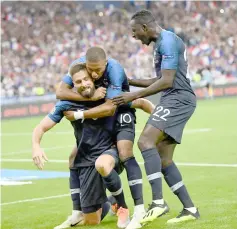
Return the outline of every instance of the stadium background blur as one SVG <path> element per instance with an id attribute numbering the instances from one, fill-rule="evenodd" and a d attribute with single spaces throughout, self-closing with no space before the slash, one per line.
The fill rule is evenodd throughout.
<path id="1" fill-rule="evenodd" d="M 140 42 L 134 40 L 128 27 L 128 22 L 132 14 L 137 10 L 144 8 L 151 9 L 161 26 L 178 34 L 185 42 L 188 48 L 189 66 L 188 76 L 191 80 L 193 85 L 201 84 L 206 78 L 214 84 L 224 84 L 230 82 L 237 81 L 237 29 L 236 25 L 237 15 L 236 2 L 223 1 L 217 2 L 212 1 L 208 2 L 171 2 L 167 1 L 155 2 L 138 2 L 134 1 L 122 2 L 108 2 L 2 2 L 2 28 L 1 32 L 2 40 L 2 53 L 1 94 L 2 98 L 22 97 L 32 95 L 41 95 L 55 92 L 55 88 L 62 77 L 66 73 L 71 62 L 85 53 L 88 48 L 95 45 L 100 45 L 107 51 L 108 55 L 120 61 L 126 70 L 128 76 L 134 78 L 146 78 L 155 76 L 152 66 L 152 47 L 142 46 Z"/>
<path id="2" fill-rule="evenodd" d="M 171 226 L 166 225 L 167 220 L 176 216 L 181 209 L 180 203 L 163 181 L 164 195 L 171 209 L 169 214 L 162 217 L 146 227 L 148 229 L 191 229 L 237 229 L 236 215 L 237 203 L 236 195 L 237 185 L 236 179 L 237 171 L 237 147 L 236 143 L 237 135 L 237 96 L 230 98 L 229 95 L 237 95 L 237 25 L 237 2 L 222 1 L 218 2 L 170 2 L 166 1 L 156 2 L 139 2 L 135 1 L 121 2 L 18 2 L 3 1 L 1 5 L 1 68 L 1 112 L 2 116 L 1 127 L 1 229 L 51 229 L 63 222 L 71 212 L 71 203 L 68 185 L 68 156 L 75 142 L 70 123 L 65 119 L 42 139 L 42 146 L 49 159 L 43 171 L 37 171 L 31 160 L 31 138 L 32 130 L 53 107 L 56 101 L 55 90 L 63 75 L 67 73 L 69 64 L 78 57 L 85 54 L 88 47 L 98 45 L 104 47 L 109 56 L 118 59 L 125 68 L 128 76 L 136 79 L 154 77 L 152 62 L 152 47 L 143 46 L 132 38 L 127 24 L 131 16 L 137 10 L 147 8 L 153 12 L 162 27 L 175 32 L 183 38 L 188 48 L 189 66 L 189 77 L 198 96 L 210 98 L 212 93 L 204 93 L 207 83 L 213 85 L 214 99 L 198 100 L 197 109 L 185 128 L 182 144 L 176 147 L 175 159 L 194 201 L 199 208 L 202 217 L 200 221 Z M 143 187 L 145 204 L 150 203 L 151 191 L 144 171 L 143 160 L 136 143 L 148 117 L 144 112 L 137 111 L 136 137 L 133 151 L 143 171 Z M 132 215 L 133 205 L 125 172 L 121 176 L 128 205 Z M 95 229 L 116 229 L 116 218 L 107 216 L 102 224 Z M 155 95 L 152 101 L 157 104 L 159 96 Z M 226 98 L 216 98 L 218 95 Z"/>

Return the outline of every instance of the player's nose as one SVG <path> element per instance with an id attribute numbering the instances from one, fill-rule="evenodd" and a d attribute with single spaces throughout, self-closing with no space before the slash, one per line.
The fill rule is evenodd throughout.
<path id="1" fill-rule="evenodd" d="M 97 77 L 98 79 L 98 74 L 96 72 L 92 72 L 92 78 L 96 79 Z"/>

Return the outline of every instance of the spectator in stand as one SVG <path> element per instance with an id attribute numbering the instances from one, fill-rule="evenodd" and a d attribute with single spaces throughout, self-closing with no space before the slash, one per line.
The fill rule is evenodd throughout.
<path id="1" fill-rule="evenodd" d="M 214 83 L 224 83 L 237 80 L 237 36 L 236 25 L 237 17 L 237 2 L 187 2 L 173 2 L 169 1 L 155 2 L 141 2 L 133 1 L 133 6 L 128 2 L 121 3 L 121 8 L 116 8 L 112 5 L 100 11 L 84 8 L 83 2 L 10 2 L 4 1 L 1 9 L 2 21 L 2 28 L 1 32 L 2 40 L 2 83 L 1 87 L 2 97 L 14 97 L 30 96 L 34 94 L 33 89 L 36 83 L 45 90 L 45 94 L 54 93 L 55 87 L 67 71 L 69 63 L 83 55 L 89 47 L 97 45 L 103 46 L 110 56 L 120 61 L 129 76 L 137 78 L 148 78 L 153 75 L 151 53 L 152 49 L 143 46 L 127 35 L 129 19 L 136 9 L 149 7 L 163 27 L 173 31 L 182 37 L 186 43 L 189 58 L 191 79 L 197 71 L 210 65 Z M 138 70 L 146 69 L 142 72 Z"/>

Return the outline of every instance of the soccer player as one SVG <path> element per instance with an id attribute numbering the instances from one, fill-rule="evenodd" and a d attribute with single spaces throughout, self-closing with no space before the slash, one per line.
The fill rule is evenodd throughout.
<path id="1" fill-rule="evenodd" d="M 154 51 L 154 62 L 157 78 L 146 80 L 131 80 L 130 85 L 145 87 L 147 88 L 135 92 L 122 94 L 114 99 L 114 103 L 118 105 L 132 101 L 135 99 L 152 95 L 162 91 L 160 102 L 150 117 L 139 139 L 138 144 L 145 162 L 145 170 L 152 189 L 152 195 L 153 201 L 141 223 L 147 223 L 168 212 L 169 208 L 163 199 L 162 190 L 162 182 L 161 178 L 163 173 L 166 182 L 173 192 L 179 199 L 183 205 L 183 210 L 176 218 L 168 220 L 167 224 L 190 220 L 198 219 L 200 216 L 198 210 L 194 205 L 183 182 L 180 172 L 173 161 L 173 155 L 176 145 L 180 144 L 184 127 L 196 108 L 196 97 L 190 85 L 190 80 L 186 77 L 187 71 L 187 56 L 185 46 L 182 40 L 176 34 L 162 29 L 157 23 L 151 12 L 146 10 L 141 10 L 133 15 L 130 23 L 134 39 L 140 40 L 143 44 L 148 45 L 152 42 L 155 42 Z"/>
<path id="2" fill-rule="evenodd" d="M 122 161 L 126 171 L 132 197 L 135 205 L 134 212 L 134 216 L 131 222 L 136 221 L 136 217 L 140 218 L 145 215 L 145 211 L 142 190 L 142 175 L 141 170 L 133 154 L 133 144 L 135 136 L 135 114 L 133 109 L 128 105 L 119 107 L 113 106 L 111 110 L 112 97 L 113 97 L 122 93 L 122 91 L 129 91 L 129 86 L 126 75 L 122 66 L 115 60 L 111 58 L 107 58 L 104 50 L 99 47 L 93 47 L 87 50 L 86 56 L 80 58 L 73 62 L 71 66 L 79 62 L 86 63 L 87 70 L 92 75 L 96 88 L 101 87 L 107 88 L 106 99 L 106 103 L 97 108 L 92 109 L 83 114 L 84 112 L 78 111 L 76 115 L 76 119 L 92 118 L 108 116 L 112 116 L 116 109 L 116 114 L 112 118 L 116 122 L 115 126 L 116 126 L 115 130 L 116 134 L 117 146 L 119 152 L 119 156 Z M 74 86 L 70 74 L 67 74 L 63 79 L 56 93 L 58 99 L 66 100 L 81 101 L 86 100 L 79 95 L 71 90 Z M 129 225 L 126 229 L 130 229 Z"/>
<path id="3" fill-rule="evenodd" d="M 115 150 L 108 150 L 102 155 L 98 156 L 104 148 L 103 147 L 104 144 L 110 145 L 112 134 L 110 132 L 108 138 L 108 131 L 101 129 L 101 125 L 103 126 L 105 118 L 100 120 L 90 120 L 89 124 L 86 119 L 83 124 L 83 129 L 81 126 L 81 120 L 77 122 L 71 122 L 75 130 L 75 135 L 77 139 L 77 144 L 80 142 L 79 154 L 73 157 L 77 163 L 76 167 L 86 166 L 86 168 L 81 168 L 79 175 L 83 174 L 81 191 L 83 203 L 84 206 L 86 202 L 91 204 L 93 202 L 88 200 L 91 196 L 95 197 L 94 193 L 95 191 L 89 182 L 83 182 L 92 178 L 85 172 L 89 168 L 89 173 L 95 176 L 92 164 L 95 163 L 96 168 L 102 176 L 107 187 L 115 197 L 118 204 L 122 205 L 125 209 L 127 207 L 125 202 L 119 177 L 113 169 L 118 163 L 117 155 Z M 62 101 L 56 104 L 55 111 L 54 111 L 46 117 L 34 131 L 33 136 L 33 155 L 35 162 L 40 169 L 43 166 L 40 155 L 47 159 L 44 153 L 40 148 L 40 140 L 45 132 L 52 128 L 57 123 L 62 119 L 64 110 L 73 109 L 82 109 L 83 105 L 92 105 L 91 102 L 81 102 L 77 104 L 67 101 Z M 70 185 L 73 203 L 73 208 L 74 210 L 72 216 L 62 224 L 55 228 L 67 228 L 73 225 L 79 224 L 82 219 L 79 192 L 80 185 L 78 181 L 78 172 L 74 164 L 74 169 L 70 168 Z M 78 64 L 72 67 L 72 74 L 74 78 L 74 82 L 77 89 L 84 97 L 91 97 L 94 92 L 94 85 L 86 70 L 85 66 L 81 64 Z M 135 107 L 139 107 L 150 113 L 154 109 L 149 102 L 147 104 L 145 100 L 138 100 L 131 104 Z M 86 224 L 94 224 L 93 222 L 99 222 L 100 214 L 97 212 L 94 216 L 95 219 L 86 219 Z M 118 226 L 121 228 L 125 228 L 128 222 L 122 220 L 118 221 Z M 113 171 L 115 180 L 108 180 L 107 177 Z M 99 205 L 95 208 L 90 208 L 90 211 L 98 209 Z M 94 176 L 95 185 L 98 179 Z M 101 186 L 97 184 L 99 190 Z M 98 190 L 98 195 L 102 194 Z M 87 213 L 88 209 L 83 211 Z M 73 155 L 76 154 L 74 149 Z M 120 210 L 125 211 L 122 207 Z M 104 203 L 104 208 L 107 207 Z M 102 213 L 103 217 L 106 215 Z"/>

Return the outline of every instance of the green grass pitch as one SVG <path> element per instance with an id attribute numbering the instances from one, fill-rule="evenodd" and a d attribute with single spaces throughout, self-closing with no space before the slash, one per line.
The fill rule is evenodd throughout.
<path id="1" fill-rule="evenodd" d="M 237 164 L 237 98 L 229 98 L 206 101 L 199 101 L 195 113 L 187 125 L 184 134 L 182 144 L 176 148 L 174 161 L 181 163 L 210 163 L 205 166 L 189 166 L 179 165 L 185 183 L 195 203 L 200 209 L 201 219 L 197 221 L 171 225 L 166 224 L 167 220 L 177 215 L 183 209 L 178 200 L 163 181 L 164 197 L 171 209 L 170 213 L 158 219 L 144 228 L 151 229 L 225 229 L 237 229 L 237 167 L 229 167 L 211 166 L 210 164 Z M 45 198 L 69 193 L 67 177 L 54 179 L 33 180 L 32 184 L 20 186 L 2 186 L 1 190 L 2 204 L 1 208 L 2 212 L 1 225 L 3 229 L 51 229 L 63 222 L 71 212 L 71 201 L 69 196 L 58 198 L 43 199 Z M 32 130 L 42 117 L 2 121 L 2 169 L 26 169 L 30 171 L 36 169 L 31 162 L 22 162 L 17 159 L 31 159 L 31 134 Z M 44 136 L 42 144 L 49 159 L 67 160 L 68 156 L 75 141 L 70 123 L 65 120 Z M 107 216 L 101 225 L 93 227 L 89 226 L 81 228 L 116 229 L 116 217 Z M 144 166 L 142 166 L 144 184 L 143 189 L 146 208 L 151 201 L 151 193 L 149 184 L 145 176 Z M 137 111 L 136 141 L 148 117 L 145 113 Z M 128 205 L 132 215 L 133 209 L 133 203 L 128 186 L 125 172 L 121 175 Z M 68 171 L 67 163 L 49 162 L 45 166 L 45 170 L 60 171 Z M 135 143 L 134 148 L 135 155 L 139 163 L 143 161 L 139 151 Z M 42 197 L 42 199 L 28 202 L 16 202 L 22 200 L 29 200 Z M 9 158 L 13 161 L 5 161 Z"/>

